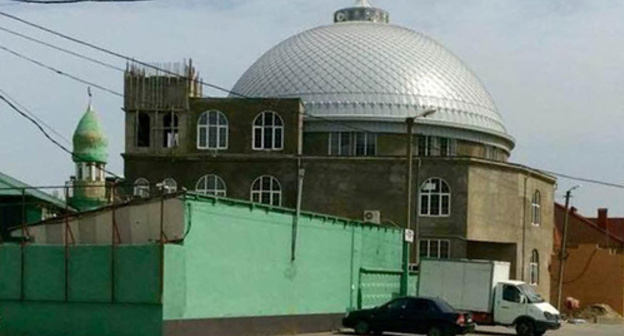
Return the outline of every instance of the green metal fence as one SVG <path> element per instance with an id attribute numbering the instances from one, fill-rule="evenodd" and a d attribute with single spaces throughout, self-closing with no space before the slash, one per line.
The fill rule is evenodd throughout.
<path id="1" fill-rule="evenodd" d="M 362 309 L 371 308 L 383 304 L 400 295 L 400 282 L 402 274 L 401 270 L 378 269 L 366 268 L 361 268 L 360 271 L 358 297 L 358 303 L 357 308 Z M 416 295 L 418 277 L 417 273 L 410 273 L 408 281 L 408 295 Z"/>

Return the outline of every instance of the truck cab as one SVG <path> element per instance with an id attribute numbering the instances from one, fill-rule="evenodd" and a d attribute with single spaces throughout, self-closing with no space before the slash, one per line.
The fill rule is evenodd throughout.
<path id="1" fill-rule="evenodd" d="M 534 291 L 532 287 L 525 283 L 520 281 L 508 281 L 497 282 L 494 292 L 494 320 L 495 324 L 509 326 L 515 326 L 519 336 L 537 336 L 542 335 L 548 330 L 558 329 L 560 325 L 559 313 L 553 306 L 546 302 Z"/>

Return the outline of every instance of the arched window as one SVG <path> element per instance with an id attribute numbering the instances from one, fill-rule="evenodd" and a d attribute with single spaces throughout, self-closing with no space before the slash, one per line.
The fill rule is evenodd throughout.
<path id="1" fill-rule="evenodd" d="M 174 179 L 170 178 L 167 178 L 163 180 L 162 184 L 163 192 L 166 193 L 174 193 L 176 192 L 178 187 L 177 183 Z"/>
<path id="2" fill-rule="evenodd" d="M 530 269 L 530 284 L 533 285 L 538 285 L 539 283 L 539 255 L 538 251 L 534 249 L 532 252 L 530 263 L 529 265 Z"/>
<path id="3" fill-rule="evenodd" d="M 150 147 L 150 131 L 151 133 L 150 116 L 146 113 L 142 113 L 138 113 L 137 119 L 136 134 L 136 147 Z"/>
<path id="4" fill-rule="evenodd" d="M 137 197 L 148 198 L 150 195 L 150 185 L 148 180 L 144 178 L 139 178 L 134 182 L 134 186 L 133 195 Z"/>
<path id="5" fill-rule="evenodd" d="M 212 174 L 203 176 L 199 179 L 196 185 L 196 192 L 201 194 L 208 195 L 213 195 L 219 197 L 226 197 L 227 192 L 225 182 L 219 176 Z"/>
<path id="6" fill-rule="evenodd" d="M 441 217 L 450 215 L 451 201 L 451 192 L 448 184 L 443 180 L 439 178 L 430 178 L 424 182 L 420 188 L 420 215 L 432 217 Z"/>
<path id="7" fill-rule="evenodd" d="M 281 206 L 281 187 L 279 181 L 275 178 L 269 175 L 265 175 L 257 178 L 253 183 L 251 189 L 251 202 L 266 204 L 274 206 Z"/>
<path id="8" fill-rule="evenodd" d="M 197 129 L 197 149 L 227 149 L 228 145 L 228 120 L 222 112 L 214 110 L 213 110 L 202 113 L 198 120 Z"/>
<path id="9" fill-rule="evenodd" d="M 277 113 L 270 111 L 266 111 L 259 114 L 255 119 L 253 125 L 253 142 L 252 146 L 254 150 L 283 150 L 283 141 L 284 133 L 283 135 L 284 124 L 282 119 Z"/>
<path id="10" fill-rule="evenodd" d="M 537 226 L 541 225 L 541 197 L 540 193 L 537 189 L 533 195 L 532 204 L 532 211 L 531 215 L 532 225 Z"/>
<path id="11" fill-rule="evenodd" d="M 178 133 L 179 129 L 178 117 L 176 113 L 173 112 L 165 114 L 163 118 L 163 137 L 162 139 L 164 148 L 172 148 L 178 146 L 179 137 Z"/>

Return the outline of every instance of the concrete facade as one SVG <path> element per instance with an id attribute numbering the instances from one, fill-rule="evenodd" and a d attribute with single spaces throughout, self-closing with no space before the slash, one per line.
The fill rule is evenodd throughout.
<path id="1" fill-rule="evenodd" d="M 283 207 L 295 208 L 297 204 L 298 169 L 305 169 L 302 193 L 302 210 L 361 219 L 367 210 L 379 211 L 381 224 L 405 227 L 406 174 L 407 168 L 405 135 L 386 133 L 376 134 L 376 153 L 372 156 L 343 156 L 329 155 L 329 133 L 305 131 L 316 120 L 305 115 L 301 102 L 296 99 L 243 99 L 189 98 L 188 110 L 179 112 L 179 143 L 174 148 L 164 148 L 156 141 L 145 147 L 136 146 L 138 113 L 150 113 L 151 123 L 163 116 L 156 111 L 127 109 L 125 166 L 125 176 L 129 184 L 142 177 L 153 185 L 171 177 L 181 186 L 192 191 L 201 177 L 211 174 L 219 176 L 225 183 L 228 197 L 250 201 L 252 184 L 259 176 L 270 175 L 279 181 Z M 512 262 L 512 277 L 529 281 L 529 260 L 534 249 L 539 253 L 540 280 L 537 288 L 544 297 L 549 297 L 548 267 L 552 248 L 554 178 L 527 167 L 506 163 L 507 157 L 502 150 L 491 159 L 485 157 L 493 157 L 491 148 L 487 150 L 486 146 L 457 139 L 454 143 L 454 151 L 446 156 L 415 156 L 412 173 L 414 177 L 412 228 L 418 222 L 422 239 L 448 242 L 451 258 L 481 258 Z M 252 150 L 252 124 L 257 115 L 267 110 L 277 112 L 284 121 L 284 141 L 282 150 Z M 221 111 L 229 122 L 227 149 L 211 150 L 197 149 L 197 120 L 204 111 Z M 450 210 L 447 216 L 417 216 L 419 203 L 417 188 L 431 178 L 443 179 L 450 188 Z M 538 189 L 541 195 L 541 224 L 531 225 L 532 196 Z M 420 139 L 417 129 L 413 141 L 416 145 Z M 413 151 L 418 154 L 418 145 Z"/>

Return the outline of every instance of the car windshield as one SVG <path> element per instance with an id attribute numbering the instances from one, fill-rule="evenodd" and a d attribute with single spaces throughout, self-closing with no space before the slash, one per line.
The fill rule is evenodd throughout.
<path id="1" fill-rule="evenodd" d="M 434 300 L 433 300 L 437 306 L 440 310 L 441 311 L 445 313 L 450 313 L 455 312 L 455 309 L 445 301 L 438 299 Z"/>
<path id="2" fill-rule="evenodd" d="M 538 294 L 533 290 L 533 288 L 526 284 L 523 284 L 518 286 L 518 287 L 522 293 L 523 294 L 527 297 L 529 303 L 540 303 L 544 302 L 544 299 Z"/>

